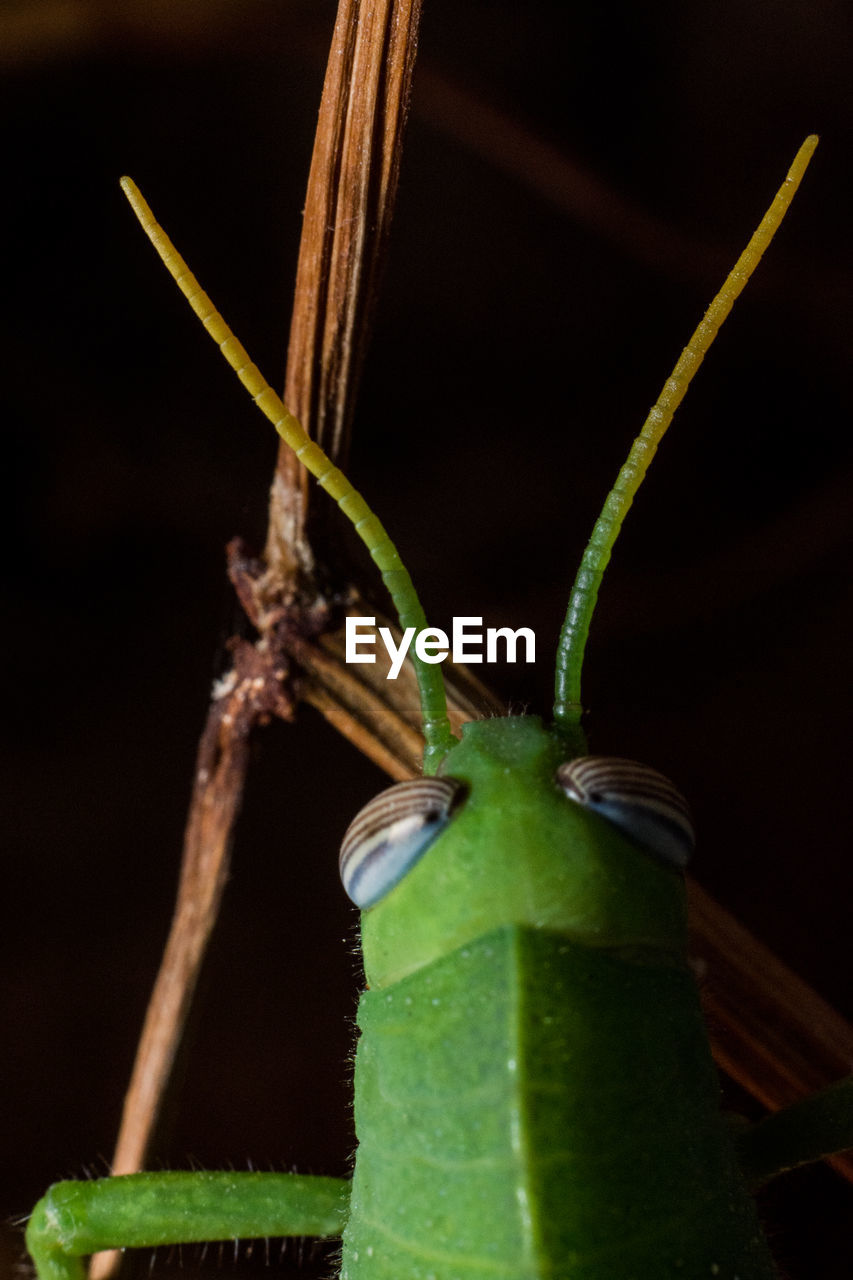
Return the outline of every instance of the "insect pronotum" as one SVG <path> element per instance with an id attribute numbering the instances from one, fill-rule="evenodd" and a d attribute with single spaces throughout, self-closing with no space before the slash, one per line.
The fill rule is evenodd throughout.
<path id="1" fill-rule="evenodd" d="M 719 1110 L 717 1082 L 685 952 L 684 866 L 694 842 L 689 810 L 675 787 L 652 769 L 624 760 L 587 755 L 581 723 L 580 673 L 592 609 L 614 540 L 652 455 L 707 349 L 783 217 L 817 142 L 808 138 L 762 222 L 676 365 L 609 495 L 577 574 L 558 650 L 553 724 L 522 715 L 469 723 L 457 742 L 447 722 L 440 667 L 415 659 L 424 717 L 424 777 L 383 792 L 357 816 L 342 842 L 343 885 L 362 912 L 362 939 L 368 987 L 360 1002 L 354 1109 L 359 1142 L 352 1180 L 290 1174 L 152 1173 L 53 1186 L 33 1212 L 26 1239 L 42 1280 L 80 1280 L 85 1256 L 100 1249 L 272 1235 L 343 1236 L 341 1277 L 425 1280 L 720 1276 L 735 1280 L 767 1280 L 777 1274 L 748 1189 L 784 1169 L 853 1144 L 853 1090 L 850 1079 L 734 1138 Z M 260 409 L 354 523 L 389 589 L 403 628 L 426 629 L 426 618 L 396 548 L 365 501 L 287 411 L 195 281 L 133 184 L 125 178 L 124 190 L 166 265 Z"/>

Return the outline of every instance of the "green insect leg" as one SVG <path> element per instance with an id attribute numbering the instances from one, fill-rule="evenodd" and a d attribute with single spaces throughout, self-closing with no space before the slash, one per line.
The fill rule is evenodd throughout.
<path id="1" fill-rule="evenodd" d="M 291 1174 L 202 1172 L 163 1172 L 54 1184 L 37 1204 L 30 1219 L 25 1239 L 40 1280 L 85 1280 L 84 1256 L 106 1249 L 282 1236 L 333 1238 L 341 1235 L 347 1218 L 350 1186 L 349 1180 Z"/>
<path id="2" fill-rule="evenodd" d="M 745 1177 L 752 1188 L 756 1189 L 788 1170 L 853 1148 L 853 1074 L 816 1093 L 771 1115 L 736 1136 L 738 1152 Z"/>

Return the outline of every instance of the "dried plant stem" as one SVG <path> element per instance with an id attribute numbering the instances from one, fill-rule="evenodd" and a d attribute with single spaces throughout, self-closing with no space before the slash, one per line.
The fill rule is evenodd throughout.
<path id="1" fill-rule="evenodd" d="M 332 721 L 364 744 L 364 726 L 380 720 L 387 727 L 371 754 L 387 768 L 401 751 L 409 761 L 418 753 L 417 732 L 342 672 L 336 681 L 328 677 L 330 661 L 311 641 L 329 625 L 330 609 L 313 584 L 313 544 L 307 536 L 306 478 L 287 450 L 282 452 L 271 495 L 267 558 L 263 563 L 251 559 L 236 542 L 229 550 L 231 579 L 259 636 L 257 643 L 235 642 L 235 664 L 214 697 L 202 735 L 186 832 L 178 902 L 135 1062 L 112 1166 L 115 1173 L 135 1172 L 144 1162 L 226 879 L 230 841 L 245 783 L 248 741 L 254 727 L 274 716 L 291 720 L 295 701 L 292 685 L 294 657 L 306 671 L 306 694 Z M 286 396 L 291 408 L 337 460 L 343 455 L 380 262 L 390 223 L 412 74 L 420 0 L 341 0 L 330 52 L 307 195 L 287 365 Z M 103 1257 L 92 1273 L 103 1276 L 110 1265 Z M 326 669 L 329 688 L 311 669 Z"/>
<path id="2" fill-rule="evenodd" d="M 284 400 L 290 410 L 337 464 L 345 464 L 359 374 L 371 326 L 377 283 L 391 222 L 411 86 L 421 0 L 340 0 L 324 85 L 310 173 L 290 334 Z M 324 529 L 328 505 L 321 503 L 308 540 L 306 528 L 308 503 L 306 474 L 285 444 L 281 445 L 270 498 L 270 513 L 265 558 L 272 577 L 287 576 L 294 565 L 310 575 L 319 530 Z"/>
<path id="3" fill-rule="evenodd" d="M 126 1097 L 120 1138 L 113 1164 L 114 1173 L 136 1171 L 144 1161 L 152 1119 L 156 1117 L 169 1078 L 182 1028 L 188 1013 L 207 942 L 216 919 L 227 873 L 230 841 L 242 798 L 248 762 L 248 741 L 255 724 L 274 715 L 292 718 L 292 707 L 275 684 L 268 680 L 253 645 L 242 643 L 233 671 L 212 703 L 198 749 L 193 792 L 185 835 L 182 868 L 172 925 L 140 1039 L 135 1067 Z"/>
<path id="4" fill-rule="evenodd" d="M 853 1071 L 853 1027 L 697 884 L 688 880 L 688 898 L 691 954 L 701 967 L 700 988 L 716 1064 L 772 1112 L 812 1093 Z M 847 1153 L 830 1158 L 835 1168 L 853 1183 L 853 1155 Z"/>

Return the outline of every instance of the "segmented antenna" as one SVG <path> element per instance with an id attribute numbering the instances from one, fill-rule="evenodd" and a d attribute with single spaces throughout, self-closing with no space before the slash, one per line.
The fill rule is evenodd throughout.
<path id="1" fill-rule="evenodd" d="M 686 346 L 637 437 L 598 518 L 572 588 L 566 617 L 560 637 L 556 659 L 554 721 L 570 733 L 576 730 L 582 714 L 581 695 L 581 671 L 588 632 L 601 581 L 623 521 L 660 442 L 713 340 L 771 241 L 791 203 L 818 142 L 817 135 L 809 135 L 800 148 L 786 178 L 748 244 Z"/>
<path id="2" fill-rule="evenodd" d="M 312 441 L 260 372 L 202 288 L 158 222 L 133 181 L 125 176 L 120 184 L 145 232 L 191 307 L 253 399 L 297 457 L 351 521 L 381 573 L 382 579 L 390 594 L 402 628 L 413 627 L 416 635 L 427 627 L 425 615 L 411 579 L 384 527 L 361 495 L 316 442 Z M 456 740 L 450 731 L 443 680 L 439 665 L 423 663 L 413 651 L 412 657 L 419 687 L 425 740 L 424 771 L 431 774 Z"/>

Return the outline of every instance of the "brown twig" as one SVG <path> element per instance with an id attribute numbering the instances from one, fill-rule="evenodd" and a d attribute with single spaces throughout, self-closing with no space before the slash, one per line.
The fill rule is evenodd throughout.
<path id="1" fill-rule="evenodd" d="M 702 1000 L 718 1065 L 772 1112 L 813 1092 L 853 1071 L 853 1027 L 696 883 L 688 882 L 692 956 L 699 962 Z M 853 1154 L 834 1157 L 831 1163 L 853 1182 Z"/>
<path id="2" fill-rule="evenodd" d="M 421 0 L 341 0 L 328 62 L 309 179 L 291 325 L 284 399 L 290 410 L 337 463 L 345 464 L 359 375 L 371 325 L 378 279 L 392 216 L 415 54 Z M 288 575 L 294 564 L 311 574 L 318 538 L 322 539 L 329 504 L 323 502 L 307 530 L 307 476 L 282 441 L 271 492 L 266 558 L 275 593 L 280 591 L 279 574 Z"/>
<path id="3" fill-rule="evenodd" d="M 194 784 L 184 843 L 182 869 L 170 932 L 146 1015 L 131 1081 L 125 1099 L 120 1137 L 113 1163 L 114 1173 L 135 1171 L 143 1165 L 150 1134 L 170 1075 L 180 1037 L 191 1004 L 203 956 L 217 915 L 227 874 L 229 848 L 244 789 L 248 760 L 249 736 L 256 725 L 274 715 L 291 720 L 294 708 L 280 684 L 269 679 L 266 664 L 252 644 L 239 642 L 232 671 L 215 692 L 197 754 Z"/>
<path id="4" fill-rule="evenodd" d="M 291 720 L 294 706 L 293 658 L 302 658 L 311 700 L 356 734 L 358 690 L 347 701 L 310 677 L 309 641 L 329 625 L 330 606 L 315 586 L 313 548 L 306 531 L 305 476 L 284 452 L 273 485 L 266 561 L 253 560 L 236 541 L 229 549 L 229 571 L 242 604 L 259 635 L 258 642 L 234 641 L 235 664 L 215 694 L 201 739 L 186 835 L 178 902 L 136 1058 L 113 1164 L 115 1174 L 136 1171 L 144 1162 L 227 875 L 229 847 L 245 784 L 248 740 L 254 727 L 273 716 Z M 308 429 L 319 431 L 335 459 L 343 452 L 380 259 L 390 222 L 410 87 L 420 0 L 341 0 L 327 69 L 301 243 L 286 384 L 288 401 Z M 408 760 L 416 754 L 416 734 L 399 724 L 389 735 L 392 752 L 400 750 L 405 737 Z M 377 747 L 374 757 L 387 764 L 392 757 Z M 105 1275 L 108 1264 L 100 1263 L 92 1274 Z"/>

